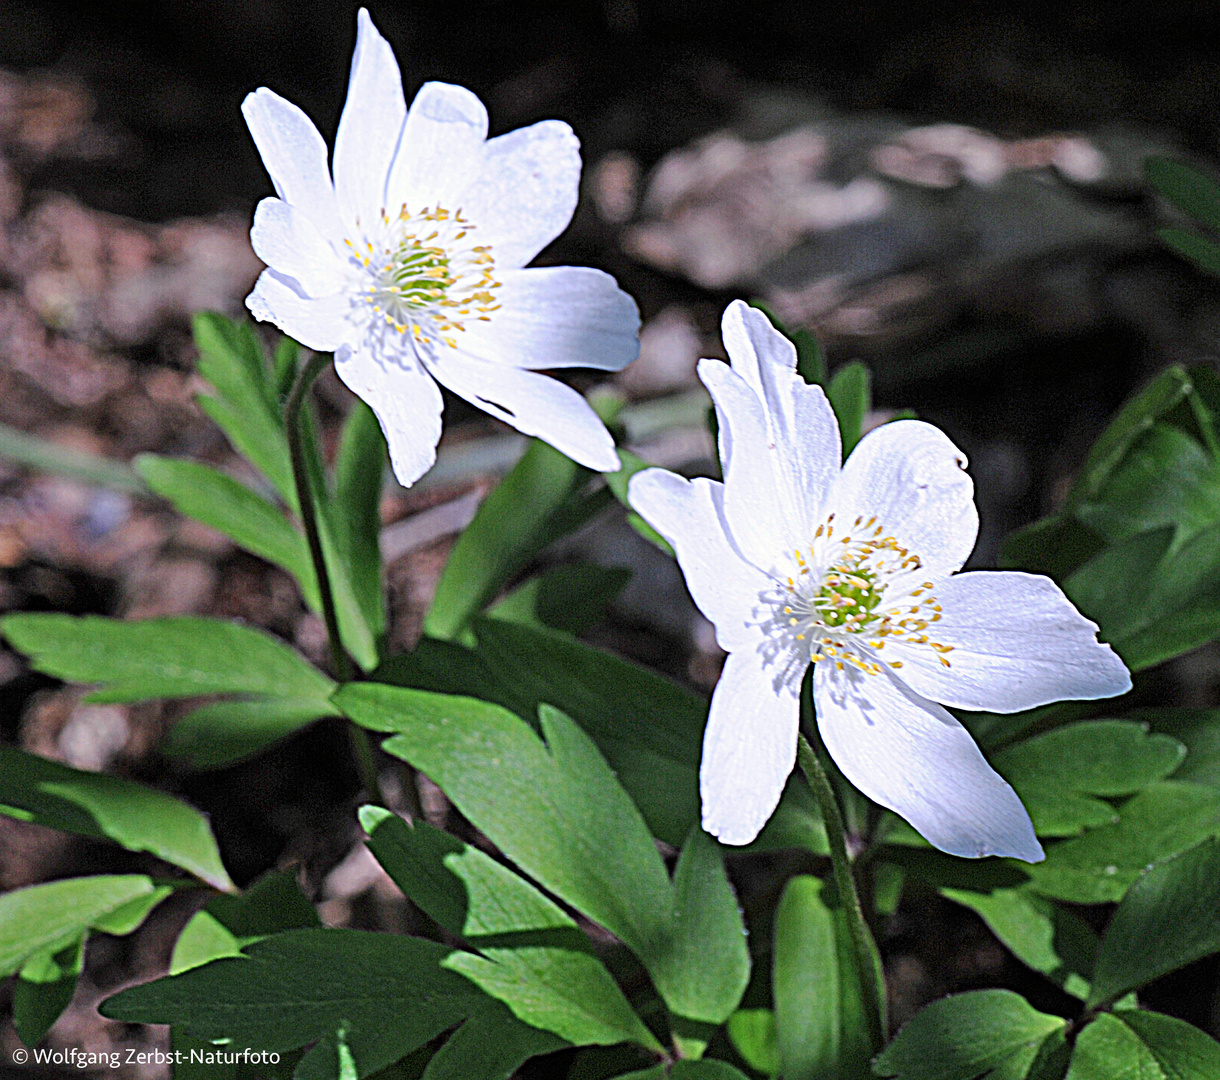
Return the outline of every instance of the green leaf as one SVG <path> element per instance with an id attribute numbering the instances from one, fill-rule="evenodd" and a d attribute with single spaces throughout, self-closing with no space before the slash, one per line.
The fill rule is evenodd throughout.
<path id="1" fill-rule="evenodd" d="M 153 492 L 169 501 L 179 512 L 222 532 L 248 551 L 284 569 L 296 579 L 308 606 L 316 612 L 320 605 L 317 584 L 305 538 L 277 507 L 265 498 L 227 475 L 207 465 L 144 453 L 135 459 L 134 466 Z"/>
<path id="2" fill-rule="evenodd" d="M 387 455 L 385 440 L 375 415 L 365 403 L 358 400 L 353 405 L 344 425 L 334 465 L 334 495 L 328 504 L 328 515 L 333 524 L 337 545 L 354 600 L 373 638 L 379 638 L 385 631 L 386 619 L 379 540 L 382 485 Z"/>
<path id="3" fill-rule="evenodd" d="M 848 457 L 862 436 L 864 420 L 871 406 L 871 378 L 868 368 L 860 361 L 854 361 L 837 370 L 826 389 L 826 394 L 837 417 L 840 429 L 844 460 Z"/>
<path id="4" fill-rule="evenodd" d="M 1101 625 L 1104 638 L 1110 642 L 1132 670 L 1141 670 L 1202 645 L 1220 633 L 1220 524 L 1196 535 L 1171 555 L 1173 529 L 1166 527 L 1142 533 L 1111 546 L 1085 564 L 1063 583 L 1064 590 L 1077 606 Z"/>
<path id="5" fill-rule="evenodd" d="M 1074 517 L 1067 514 L 1056 514 L 1035 522 L 1008 535 L 1001 545 L 998 564 L 1002 569 L 1018 569 L 1045 574 L 1059 583 L 1106 547 L 1104 539 L 1089 529 Z"/>
<path id="6" fill-rule="evenodd" d="M 620 468 L 617 472 L 604 474 L 607 485 L 619 502 L 628 509 L 627 521 L 640 535 L 671 557 L 674 557 L 673 549 L 659 533 L 632 509 L 628 496 L 629 482 L 634 475 L 652 466 L 632 452 L 619 448 L 617 452 L 620 462 Z"/>
<path id="7" fill-rule="evenodd" d="M 177 939 L 171 961 L 170 973 L 175 974 L 225 956 L 240 955 L 240 947 L 282 930 L 316 928 L 320 923 L 314 907 L 301 893 L 296 883 L 294 870 L 268 872 L 241 894 L 215 896 L 192 918 Z"/>
<path id="8" fill-rule="evenodd" d="M 371 677 L 371 681 L 441 693 L 451 693 L 474 697 L 501 705 L 525 719 L 529 720 L 537 716 L 538 699 L 527 692 L 519 692 L 516 678 L 510 682 L 493 670 L 483 654 L 460 644 L 422 636 L 412 652 L 395 655 L 378 667 Z"/>
<path id="9" fill-rule="evenodd" d="M 564 509 L 570 507 L 592 474 L 547 444 L 534 439 L 523 456 L 487 498 L 460 537 L 441 576 L 432 605 L 425 616 L 424 633 L 450 641 L 459 637 L 473 618 L 535 554 L 560 534 L 555 531 L 567 524 Z"/>
<path id="10" fill-rule="evenodd" d="M 1213 838 L 1185 852 L 1150 866 L 1130 888 L 1114 913 L 1098 956 L 1093 991 L 1087 1004 L 1092 1008 L 1116 998 L 1182 966 L 1220 950 L 1220 843 Z"/>
<path id="11" fill-rule="evenodd" d="M 241 945 L 237 937 L 225 927 L 209 911 L 201 910 L 190 919 L 176 940 L 168 974 L 176 975 L 221 958 L 241 956 Z"/>
<path id="12" fill-rule="evenodd" d="M 363 683 L 344 686 L 335 697 L 336 704 L 354 721 L 373 730 L 396 733 L 382 747 L 431 777 L 466 817 L 520 867 L 561 898 L 620 937 L 642 959 L 670 945 L 672 894 L 664 866 L 641 817 L 588 737 L 568 718 L 548 707 L 541 710 L 545 745 L 524 721 L 500 707 L 466 698 Z"/>
<path id="13" fill-rule="evenodd" d="M 1203 784 L 1220 785 L 1220 710 L 1181 708 L 1140 709 L 1131 714 L 1133 719 L 1150 723 L 1153 729 L 1176 739 L 1187 748 L 1186 758 L 1174 774 L 1174 779 Z"/>
<path id="14" fill-rule="evenodd" d="M 303 929 L 284 932 L 247 946 L 243 958 L 226 958 L 120 992 L 101 1004 L 102 1015 L 129 1022 L 178 1024 L 189 1034 L 206 1039 L 230 1039 L 236 1046 L 282 1052 L 318 1042 L 304 1057 L 295 1074 L 298 1080 L 335 1080 L 340 1074 L 338 1035 L 341 1028 L 359 1077 L 370 1075 L 427 1042 L 446 1029 L 488 1008 L 488 999 L 466 979 L 439 966 L 450 950 L 444 945 L 415 938 L 350 930 Z"/>
<path id="15" fill-rule="evenodd" d="M 327 701 L 336 684 L 286 645 L 261 630 L 226 621 L 193 617 L 122 621 L 93 616 L 78 618 L 66 614 L 20 614 L 0 618 L 0 630 L 15 648 L 28 655 L 34 669 L 71 682 L 103 684 L 88 700 L 99 702 L 120 702 L 221 693 L 245 694 L 313 701 L 323 710 L 319 715 L 334 714 Z"/>
<path id="16" fill-rule="evenodd" d="M 499 691 L 483 680 L 466 688 L 446 687 L 450 692 L 473 693 L 498 702 L 528 720 L 535 716 L 540 703 L 552 704 L 574 719 L 595 742 L 645 818 L 654 836 L 679 848 L 699 818 L 698 772 L 708 701 L 657 673 L 558 633 L 487 619 L 477 621 L 478 652 L 491 676 L 499 681 Z M 789 784 L 774 816 L 750 850 L 800 845 L 821 854 L 826 854 L 824 831 L 814 812 L 807 786 L 799 782 Z M 468 667 L 462 678 L 476 676 Z"/>
<path id="17" fill-rule="evenodd" d="M 632 1008 L 601 962 L 589 953 L 543 945 L 524 945 L 512 948 L 480 947 L 480 954 L 453 951 L 441 966 L 460 973 L 493 997 L 503 1001 L 520 1021 L 556 1034 L 574 1045 L 608 1045 L 631 1041 L 659 1053 L 663 1049 Z"/>
<path id="18" fill-rule="evenodd" d="M 776 911 L 772 975 L 777 1044 L 784 1080 L 816 1080 L 829 1075 L 847 1080 L 869 1076 L 869 1063 L 874 1051 L 869 1038 L 863 978 L 869 977 L 858 971 L 845 914 L 837 903 L 828 903 L 834 888 L 814 876 L 802 875 L 789 880 Z"/>
<path id="19" fill-rule="evenodd" d="M 83 964 L 86 934 L 82 933 L 73 943 L 62 949 L 51 948 L 27 960 L 13 986 L 12 1011 L 13 1024 L 22 1043 L 30 1047 L 39 1042 L 71 1002 Z"/>
<path id="20" fill-rule="evenodd" d="M 1081 503 L 1076 509 L 1077 518 L 1109 541 L 1116 542 L 1154 528 L 1173 525 L 1175 533 L 1171 554 L 1185 541 L 1216 524 L 1220 502 L 1220 463 L 1191 435 L 1174 425 L 1160 420 L 1130 446 L 1125 455 L 1102 484 L 1094 500 Z"/>
<path id="21" fill-rule="evenodd" d="M 1035 1011 L 1021 996 L 1006 990 L 981 990 L 947 997 L 923 1009 L 907 1023 L 874 1064 L 873 1071 L 880 1076 L 911 1080 L 1018 1080 L 1036 1075 L 1032 1070 L 1040 1057 L 1063 1042 L 1064 1019 Z"/>
<path id="22" fill-rule="evenodd" d="M 1090 827 L 1116 822 L 1119 816 L 1112 806 L 1095 796 L 1112 797 L 1130 794 L 1172 773 L 1184 758 L 1185 748 L 1173 738 L 1148 733 L 1142 724 L 1113 720 L 1071 724 L 1027 740 L 996 754 L 992 765 L 1012 784 L 1028 810 L 1039 836 L 1072 836 Z"/>
<path id="23" fill-rule="evenodd" d="M 1220 789 L 1170 780 L 1150 785 L 1121 806 L 1119 822 L 1088 831 L 1083 835 L 1051 846 L 1044 861 L 1025 868 L 1037 893 L 1082 904 L 1117 902 L 1148 865 L 1189 849 L 1205 839 L 1220 834 Z"/>
<path id="24" fill-rule="evenodd" d="M 487 619 L 476 624 L 480 655 L 503 682 L 511 681 L 516 698 L 525 697 L 531 718 L 540 703 L 552 704 L 576 720 L 594 741 L 640 809 L 655 836 L 679 848 L 699 817 L 698 770 L 708 703 L 703 698 L 638 665 L 555 633 Z"/>
<path id="25" fill-rule="evenodd" d="M 691 1007 L 704 1011 L 703 992 L 691 991 L 690 957 L 677 929 L 673 890 L 646 824 L 589 737 L 571 719 L 545 704 L 538 711 L 545 745 L 522 719 L 500 707 L 472 699 L 367 683 L 344 686 L 334 700 L 352 720 L 373 730 L 396 733 L 382 745 L 433 779 L 474 826 L 487 835 L 505 855 L 550 891 L 619 937 L 642 960 L 663 998 L 675 1010 Z M 682 886 L 702 893 L 716 907 L 715 922 L 723 922 L 723 888 L 714 879 Z M 724 963 L 734 964 L 731 948 Z M 727 990 L 713 990 L 713 1000 Z"/>
<path id="26" fill-rule="evenodd" d="M 671 1009 L 684 1018 L 715 1024 L 723 1023 L 737 1007 L 749 981 L 750 961 L 745 929 L 733 890 L 726 876 L 720 848 L 697 824 L 693 828 L 680 854 L 673 876 L 674 901 L 674 975 L 665 998 Z"/>
<path id="27" fill-rule="evenodd" d="M 1145 603 L 1136 620 L 1127 624 L 1113 644 L 1133 671 L 1143 670 L 1201 646 L 1220 634 L 1220 529 L 1220 525 L 1197 535 L 1158 567 Z"/>
<path id="28" fill-rule="evenodd" d="M 1150 184 L 1181 210 L 1190 216 L 1214 229 L 1220 229 L 1220 184 L 1209 175 L 1184 162 L 1159 156 L 1147 158 L 1144 165 L 1145 174 Z"/>
<path id="29" fill-rule="evenodd" d="M 202 814 L 166 793 L 124 779 L 76 770 L 6 746 L 0 746 L 0 812 L 45 826 L 90 837 L 110 839 L 129 850 L 148 853 L 188 871 L 219 890 L 228 891 L 234 888 L 221 860 L 210 826 Z"/>
<path id="30" fill-rule="evenodd" d="M 1192 230 L 1169 226 L 1157 230 L 1157 237 L 1168 246 L 1191 262 L 1200 269 L 1212 274 L 1220 274 L 1220 245 L 1213 240 Z"/>
<path id="31" fill-rule="evenodd" d="M 774 1011 L 769 1008 L 738 1009 L 729 1018 L 726 1025 L 726 1033 L 734 1048 L 749 1067 L 770 1077 L 779 1076 L 780 1062 Z"/>
<path id="32" fill-rule="evenodd" d="M 286 401 L 297 376 L 301 346 L 294 340 L 288 337 L 283 337 L 278 342 L 274 353 L 272 367 L 272 385 L 276 402 Z"/>
<path id="33" fill-rule="evenodd" d="M 323 717 L 338 715 L 329 702 L 320 705 L 315 699 L 258 699 L 222 701 L 200 707 L 177 720 L 158 746 L 162 753 L 193 769 L 204 770 L 219 768 L 255 756 L 269 746 Z"/>
<path id="34" fill-rule="evenodd" d="M 125 936 L 137 930 L 156 906 L 174 891 L 173 886 L 163 885 L 156 887 L 151 894 L 134 898 L 94 922 L 91 927 L 98 931 L 117 936 Z"/>
<path id="35" fill-rule="evenodd" d="M 572 946 L 588 948 L 573 919 L 531 884 L 480 850 L 422 821 L 411 824 L 386 809 L 366 804 L 358 814 L 368 836 L 368 847 L 405 895 L 446 930 L 475 944 L 514 933 L 553 930 L 578 931 L 566 938 Z"/>
<path id="36" fill-rule="evenodd" d="M 135 899 L 151 895 L 156 891 L 152 881 L 144 875 L 112 875 L 73 878 L 13 890 L 0 896 L 0 977 L 6 977 L 20 970 L 30 958 L 46 953 L 56 953 L 80 940 L 86 931 L 110 914 Z"/>
<path id="37" fill-rule="evenodd" d="M 265 475 L 287 505 L 295 510 L 296 498 L 280 400 L 260 344 L 250 324 L 235 322 L 217 313 L 205 312 L 195 316 L 192 322 L 195 343 L 199 351 L 196 371 L 218 391 L 215 397 L 201 395 L 196 399 L 201 408 L 225 433 L 233 447 Z"/>
<path id="38" fill-rule="evenodd" d="M 517 1021 L 507 1009 L 497 1010 L 492 1008 L 471 1018 L 456 1031 L 430 1060 L 422 1076 L 423 1080 L 509 1080 L 527 1059 L 563 1048 L 567 1044 L 556 1035 L 530 1027 Z"/>
<path id="39" fill-rule="evenodd" d="M 372 851 L 406 895 L 448 932 L 462 936 L 481 953 L 455 953 L 443 963 L 447 969 L 459 972 L 504 1004 L 524 1023 L 547 1030 L 576 1045 L 636 1041 L 655 1048 L 654 1041 L 570 917 L 529 883 L 479 850 L 422 822 L 411 825 L 382 808 L 366 806 L 359 812 Z"/>
<path id="40" fill-rule="evenodd" d="M 1094 444 L 1079 474 L 1068 499 L 1069 505 L 1096 500 L 1104 484 L 1138 438 L 1150 429 L 1159 418 L 1167 414 L 1187 398 L 1192 389 L 1192 382 L 1187 372 L 1179 366 L 1173 366 L 1160 373 L 1150 384 L 1127 401 L 1118 414 Z"/>
<path id="41" fill-rule="evenodd" d="M 1133 1080 L 1212 1080 L 1220 1075 L 1220 1043 L 1185 1022 L 1153 1012 L 1131 1009 L 1100 1015 L 1079 1034 L 1066 1080 L 1113 1080 L 1129 1078 Z"/>
<path id="42" fill-rule="evenodd" d="M 999 889 L 988 892 L 941 888 L 942 895 L 975 911 L 1019 960 L 1045 975 L 1068 993 L 1082 999 L 1088 996 L 1090 979 L 1098 948 L 1098 940 L 1091 928 L 1075 915 L 1026 889 L 1019 888 Z"/>
<path id="43" fill-rule="evenodd" d="M 606 568 L 590 564 L 559 565 L 529 579 L 487 610 L 488 617 L 539 628 L 547 627 L 574 635 L 587 631 L 602 621 L 607 607 L 619 594 L 631 578 L 631 571 L 623 568 Z"/>

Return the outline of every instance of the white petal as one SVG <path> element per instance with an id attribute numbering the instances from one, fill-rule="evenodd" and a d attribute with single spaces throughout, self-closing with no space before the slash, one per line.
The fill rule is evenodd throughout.
<path id="1" fill-rule="evenodd" d="M 361 8 L 358 15 L 357 40 L 352 62 L 347 95 L 336 137 L 334 156 L 334 180 L 340 215 L 352 230 L 358 220 L 369 229 L 385 207 L 386 182 L 403 127 L 406 111 L 399 70 L 390 46 L 375 28 L 366 10 Z"/>
<path id="2" fill-rule="evenodd" d="M 302 212 L 330 242 L 341 245 L 345 234 L 327 164 L 327 147 L 313 123 L 298 107 L 266 88 L 260 88 L 246 97 L 242 105 L 242 111 L 259 153 L 280 198 Z"/>
<path id="3" fill-rule="evenodd" d="M 413 213 L 440 205 L 451 211 L 462 209 L 465 217 L 470 217 L 463 195 L 480 174 L 488 122 L 486 108 L 474 93 L 460 86 L 438 82 L 430 82 L 423 85 L 412 102 L 389 176 L 385 206 L 392 217 L 405 206 Z M 487 243 L 479 221 L 471 218 L 478 244 Z"/>
<path id="4" fill-rule="evenodd" d="M 748 628 L 759 594 L 773 585 L 770 579 L 745 560 L 730 540 L 722 510 L 723 484 L 702 477 L 691 481 L 666 470 L 654 468 L 641 472 L 631 479 L 628 492 L 630 505 L 673 546 L 689 590 L 697 606 L 716 627 L 717 641 L 728 652 L 756 643 L 758 631 Z"/>
<path id="5" fill-rule="evenodd" d="M 836 525 L 850 528 L 856 517 L 877 517 L 877 526 L 920 559 L 921 568 L 914 574 L 934 579 L 958 571 L 974 547 L 979 522 L 973 500 L 973 484 L 965 471 L 966 457 L 941 430 L 921 421 L 903 420 L 886 424 L 868 433 L 854 449 L 830 493 L 826 506 L 836 514 Z"/>
<path id="6" fill-rule="evenodd" d="M 577 203 L 581 165 L 578 140 L 568 125 L 560 121 L 548 120 L 498 136 L 485 144 L 481 175 L 462 198 L 463 214 L 476 224 L 480 243 L 490 244 L 498 272 L 523 267 L 567 227 Z"/>
<path id="7" fill-rule="evenodd" d="M 612 437 L 590 406 L 578 392 L 557 380 L 538 373 L 491 363 L 443 346 L 428 363 L 429 369 L 438 381 L 468 401 L 527 435 L 537 436 L 580 464 L 597 471 L 612 472 L 620 468 Z"/>
<path id="8" fill-rule="evenodd" d="M 967 731 L 944 708 L 917 695 L 886 670 L 873 676 L 849 667 L 840 672 L 824 660 L 815 665 L 814 694 L 819 730 L 829 753 L 846 777 L 869 798 L 899 814 L 938 849 L 963 857 L 1010 856 L 1033 862 L 1044 858 L 1030 820 L 1016 793 L 988 764 Z"/>
<path id="9" fill-rule="evenodd" d="M 1109 646 L 1096 641 L 1097 626 L 1082 616 L 1050 578 L 1015 572 L 969 572 L 935 583 L 935 593 L 944 617 L 926 632 L 936 641 L 954 649 L 944 656 L 951 666 L 945 667 L 931 649 L 901 645 L 891 637 L 886 646 L 904 664 L 899 676 L 921 695 L 957 708 L 1010 713 L 1065 699 L 1091 700 L 1125 693 L 1132 685 L 1126 667 Z"/>
<path id="10" fill-rule="evenodd" d="M 470 352 L 492 362 L 533 369 L 584 367 L 618 371 L 637 357 L 639 349 L 639 313 L 635 303 L 609 275 L 592 268 L 563 266 L 510 271 L 499 278 L 503 286 L 494 293 L 501 308 L 491 314 L 489 322 L 467 321 L 463 345 Z"/>
<path id="11" fill-rule="evenodd" d="M 726 844 L 743 845 L 753 841 L 775 809 L 795 761 L 799 710 L 799 700 L 786 686 L 777 691 L 753 650 L 743 650 L 730 654 L 713 695 L 704 741 L 700 772 L 703 828 Z"/>
<path id="12" fill-rule="evenodd" d="M 320 298 L 303 297 L 293 286 L 290 279 L 286 279 L 270 268 L 261 274 L 253 290 L 246 299 L 246 305 L 256 320 L 271 322 L 286 334 L 310 348 L 319 351 L 333 351 L 354 335 L 355 331 L 347 319 L 351 302 L 346 294 L 340 293 Z"/>
<path id="13" fill-rule="evenodd" d="M 721 329 L 732 363 L 732 377 L 717 361 L 701 361 L 700 375 L 716 403 L 719 420 L 721 458 L 727 484 L 726 507 L 736 535 L 752 537 L 743 541 L 760 566 L 768 566 L 781 555 L 807 546 L 820 519 L 825 498 L 841 464 L 841 446 L 837 421 L 821 387 L 808 385 L 795 371 L 796 353 L 790 342 L 770 325 L 764 314 L 737 300 L 725 312 Z"/>
<path id="14" fill-rule="evenodd" d="M 441 432 L 442 396 L 433 378 L 410 356 L 379 356 L 368 345 L 355 349 L 347 346 L 337 352 L 335 358 L 336 372 L 348 387 L 370 406 L 376 414 L 387 441 L 394 474 L 403 487 L 408 487 L 425 474 L 434 462 Z"/>
<path id="15" fill-rule="evenodd" d="M 734 370 L 748 383 L 763 403 L 773 437 L 781 452 L 778 456 L 779 468 L 790 476 L 789 482 L 797 497 L 810 506 L 803 514 L 806 527 L 814 528 L 821 499 L 840 469 L 842 449 L 838 423 L 821 387 L 808 385 L 796 372 L 797 352 L 790 340 L 774 328 L 762 312 L 739 300 L 730 303 L 722 319 L 722 336 Z"/>
<path id="16" fill-rule="evenodd" d="M 281 275 L 294 279 L 306 294 L 316 297 L 331 295 L 345 286 L 344 262 L 305 215 L 287 203 L 275 198 L 268 198 L 261 201 L 256 209 L 251 234 L 252 245 L 258 257 Z"/>
<path id="17" fill-rule="evenodd" d="M 717 412 L 719 446 L 725 481 L 724 510 L 733 540 L 747 558 L 762 571 L 787 574 L 787 561 L 795 549 L 804 547 L 810 538 L 799 513 L 794 512 L 778 462 L 779 448 L 772 440 L 763 404 L 743 378 L 720 360 L 702 359 L 697 371 L 712 397 Z"/>

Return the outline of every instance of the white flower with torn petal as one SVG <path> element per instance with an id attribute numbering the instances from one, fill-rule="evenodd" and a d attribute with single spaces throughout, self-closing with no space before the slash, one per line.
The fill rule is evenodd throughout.
<path id="1" fill-rule="evenodd" d="M 323 138 L 301 110 L 264 87 L 245 98 L 242 111 L 279 196 L 259 203 L 251 235 L 255 251 L 268 266 L 246 302 L 252 313 L 317 351 L 334 351 L 338 375 L 375 410 L 388 441 L 395 475 L 408 486 L 431 467 L 441 428 L 441 385 L 528 435 L 536 435 L 589 468 L 612 472 L 619 467 L 611 436 L 580 394 L 537 370 L 577 366 L 617 371 L 638 354 L 638 313 L 634 302 L 602 271 L 576 267 L 522 268 L 567 226 L 576 205 L 580 170 L 579 144 L 567 124 L 549 120 L 487 140 L 487 112 L 476 96 L 459 86 L 425 83 L 407 111 L 393 52 L 361 9 L 349 87 L 333 154 L 333 182 Z"/>
<path id="2" fill-rule="evenodd" d="M 690 591 L 729 655 L 712 699 L 700 772 L 703 827 L 729 845 L 750 843 L 772 814 L 795 760 L 800 687 L 809 664 L 814 664 L 813 693 L 820 736 L 840 769 L 867 797 L 905 817 L 935 847 L 960 856 L 1007 855 L 1035 862 L 1044 856 L 1027 813 L 1013 790 L 987 763 L 968 732 L 943 706 L 1008 713 L 1063 699 L 1095 699 L 1123 693 L 1132 685 L 1125 666 L 1049 578 L 1014 572 L 959 572 L 976 540 L 977 516 L 964 456 L 935 426 L 911 420 L 885 424 L 862 439 L 843 467 L 837 421 L 820 387 L 806 385 L 795 371 L 795 350 L 758 312 L 737 301 L 725 313 L 722 335 L 733 365 L 703 359 L 699 371 L 715 402 L 725 483 L 650 469 L 631 479 L 629 501 L 674 547 Z"/>

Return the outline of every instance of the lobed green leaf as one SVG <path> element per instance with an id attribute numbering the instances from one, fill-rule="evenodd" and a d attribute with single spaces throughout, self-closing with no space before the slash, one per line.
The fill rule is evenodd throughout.
<path id="1" fill-rule="evenodd" d="M 1065 1080 L 1112 1080 L 1129 1077 L 1145 1080 L 1211 1080 L 1220 1075 L 1220 1043 L 1185 1022 L 1153 1012 L 1131 1009 L 1100 1015 L 1078 1035 Z"/>
<path id="2" fill-rule="evenodd" d="M 910 1080 L 1022 1080 L 1038 1076 L 1039 1066 L 1048 1056 L 1063 1052 L 1065 1020 L 1035 1011 L 1020 995 L 1007 990 L 980 990 L 947 997 L 921 1010 L 901 1031 L 874 1063 L 873 1070 L 878 1076 Z"/>
<path id="3" fill-rule="evenodd" d="M 323 707 L 336 684 L 294 651 L 266 632 L 232 622 L 194 617 L 180 617 L 125 621 L 92 616 L 80 618 L 59 614 L 19 614 L 5 616 L 0 622 L 0 630 L 15 648 L 28 655 L 35 670 L 72 682 L 102 684 L 89 700 L 103 702 L 137 701 L 157 697 L 187 697 L 217 693 L 249 694 L 275 698 L 308 699 Z"/>
<path id="4" fill-rule="evenodd" d="M 578 509 L 579 496 L 592 474 L 547 444 L 535 438 L 515 466 L 484 501 L 452 551 L 424 621 L 425 634 L 447 640 L 457 639 L 476 616 L 535 554 L 565 531 L 587 520 Z"/>
<path id="5" fill-rule="evenodd" d="M 125 779 L 81 771 L 8 747 L 0 746 L 0 812 L 42 825 L 86 836 L 111 840 L 130 850 L 149 853 L 185 870 L 218 889 L 228 891 L 234 888 L 221 860 L 216 842 L 205 816 L 168 794 Z"/>
<path id="6" fill-rule="evenodd" d="M 942 895 L 975 911 L 1005 946 L 1023 963 L 1045 975 L 1068 993 L 1082 999 L 1087 997 L 1098 948 L 1098 939 L 1088 924 L 1067 910 L 1024 888 L 1010 888 L 981 892 L 963 889 L 941 888 Z"/>
<path id="7" fill-rule="evenodd" d="M 992 764 L 1014 787 L 1031 815 L 1039 836 L 1071 836 L 1089 828 L 1118 821 L 1116 810 L 1096 796 L 1113 797 L 1131 794 L 1175 771 L 1185 755 L 1185 747 L 1167 735 L 1149 734 L 1142 724 L 1127 721 L 1105 720 L 1067 725 L 1023 741 L 995 755 Z"/>
<path id="8" fill-rule="evenodd" d="M 285 570 L 295 578 L 309 607 L 316 612 L 320 606 L 318 588 L 305 538 L 273 503 L 217 469 L 201 463 L 145 454 L 135 458 L 134 466 L 153 492 L 170 502 L 178 511 L 225 534 L 246 550 Z"/>
<path id="9" fill-rule="evenodd" d="M 1220 835 L 1220 789 L 1167 779 L 1148 786 L 1121 806 L 1118 821 L 1049 847 L 1045 861 L 1026 867 L 1034 890 L 1046 896 L 1083 904 L 1117 902 L 1148 865 L 1189 849 L 1209 837 Z"/>
<path id="10" fill-rule="evenodd" d="M 0 896 L 0 977 L 6 977 L 17 972 L 32 958 L 40 954 L 57 953 L 81 940 L 85 933 L 118 909 L 137 899 L 153 896 L 158 891 L 151 879 L 143 875 L 110 875 L 73 878 L 16 889 Z"/>
<path id="11" fill-rule="evenodd" d="M 684 896 L 694 895 L 710 906 L 701 923 L 693 913 L 676 916 L 673 889 L 645 822 L 588 736 L 567 716 L 544 704 L 538 712 L 545 744 L 521 718 L 498 706 L 466 698 L 362 682 L 341 688 L 335 703 L 358 724 L 394 735 L 382 745 L 431 777 L 476 828 L 485 833 L 505 855 L 554 894 L 618 936 L 642 960 L 662 996 L 673 1009 L 695 1012 L 686 1019 L 719 1023 L 734 1009 L 741 992 L 734 986 L 740 954 L 731 942 L 723 952 L 704 941 L 705 956 L 692 957 L 685 936 L 690 925 L 725 932 L 740 936 L 740 921 L 727 919 L 728 886 L 718 862 L 696 852 L 690 854 L 692 880 L 681 883 Z M 733 981 L 723 988 L 692 985 L 709 966 L 719 978 L 727 972 Z"/>
<path id="12" fill-rule="evenodd" d="M 563 1048 L 567 1044 L 555 1034 L 522 1024 L 505 1008 L 491 1008 L 467 1020 L 430 1059 L 420 1080 L 472 1080 L 475 1076 L 481 1080 L 509 1080 L 529 1058 Z"/>
<path id="13" fill-rule="evenodd" d="M 448 1028 L 488 1009 L 490 1000 L 468 980 L 439 966 L 450 951 L 447 946 L 421 939 L 351 930 L 301 929 L 276 934 L 245 947 L 242 958 L 224 958 L 114 994 L 99 1006 L 103 1016 L 128 1022 L 179 1024 L 187 1034 L 208 1040 L 228 1039 L 238 1046 L 282 1052 L 314 1044 L 295 1071 L 296 1080 L 336 1080 L 340 1075 L 340 1032 L 359 1077 L 368 1076 L 423 1045 Z"/>
<path id="14" fill-rule="evenodd" d="M 541 629 L 548 628 L 575 635 L 589 630 L 602 621 L 607 607 L 619 594 L 631 578 L 631 571 L 623 568 L 609 568 L 588 564 L 559 565 L 530 578 L 488 609 L 487 617 Z"/>
<path id="15" fill-rule="evenodd" d="M 1094 987 L 1087 1003 L 1091 1008 L 1112 1000 L 1182 966 L 1220 950 L 1220 842 L 1213 838 L 1187 851 L 1149 866 L 1130 888 L 1114 913 L 1101 947 L 1094 975 Z"/>

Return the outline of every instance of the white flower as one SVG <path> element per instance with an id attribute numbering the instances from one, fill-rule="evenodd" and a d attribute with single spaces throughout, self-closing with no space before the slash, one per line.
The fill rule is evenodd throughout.
<path id="1" fill-rule="evenodd" d="M 324 140 L 304 112 L 264 87 L 244 100 L 243 113 L 279 197 L 266 199 L 257 207 L 251 237 L 256 254 L 268 265 L 246 302 L 251 312 L 315 350 L 335 352 L 336 370 L 345 383 L 374 409 L 386 434 L 397 479 L 408 486 L 432 466 L 441 427 L 442 400 L 437 383 L 527 434 L 539 436 L 587 467 L 611 472 L 620 467 L 608 432 L 579 393 L 534 369 L 580 366 L 615 371 L 637 355 L 639 315 L 634 302 L 603 272 L 579 267 L 522 268 L 567 226 L 577 202 L 580 162 L 578 141 L 566 123 L 548 120 L 487 141 L 487 110 L 473 93 L 452 84 L 426 83 L 407 110 L 395 57 L 362 8 L 348 92 L 335 141 L 332 182 Z"/>
<path id="2" fill-rule="evenodd" d="M 795 349 L 760 313 L 737 301 L 724 313 L 723 337 L 733 365 L 703 359 L 699 371 L 716 404 L 725 481 L 687 480 L 659 468 L 641 472 L 629 484 L 630 504 L 672 544 L 694 600 L 716 627 L 718 643 L 730 654 L 712 699 L 700 772 L 703 827 L 728 844 L 752 841 L 776 806 L 795 759 L 800 685 L 809 663 L 814 663 L 813 693 L 820 735 L 840 770 L 869 798 L 903 816 L 937 848 L 961 856 L 1008 855 L 1035 862 L 1044 856 L 1026 812 L 1012 788 L 988 765 L 970 735 L 943 706 L 1011 713 L 1057 700 L 1105 698 L 1129 690 L 1130 678 L 1123 664 L 1049 578 L 1013 572 L 958 572 L 977 539 L 977 516 L 963 455 L 939 429 L 915 420 L 888 423 L 864 437 L 843 467 L 837 422 L 822 391 L 795 374 Z"/>

